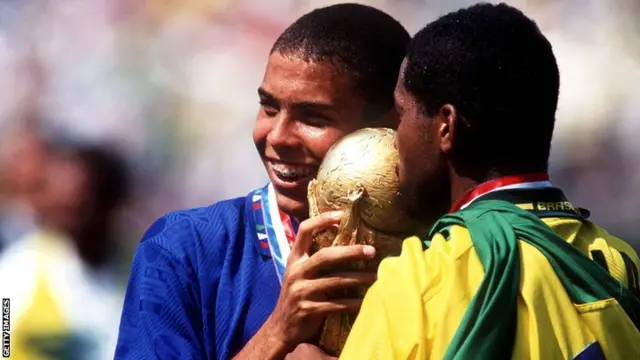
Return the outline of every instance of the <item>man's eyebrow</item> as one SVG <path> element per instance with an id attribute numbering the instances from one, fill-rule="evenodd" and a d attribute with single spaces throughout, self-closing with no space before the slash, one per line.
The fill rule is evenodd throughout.
<path id="1" fill-rule="evenodd" d="M 335 105 L 331 103 L 327 102 L 319 101 L 305 101 L 303 102 L 297 102 L 292 104 L 292 107 L 302 109 L 324 109 L 328 110 L 336 108 L 335 107 Z"/>
<path id="2" fill-rule="evenodd" d="M 290 105 L 291 107 L 301 109 L 335 109 L 336 105 L 330 102 L 320 101 L 316 101 L 312 100 L 310 101 L 306 101 L 296 102 Z M 277 102 L 278 100 L 271 93 L 261 87 L 257 89 L 259 97 L 263 100 Z"/>
<path id="3" fill-rule="evenodd" d="M 275 100 L 274 96 L 263 88 L 261 87 L 259 87 L 257 91 L 260 98 L 267 100 Z"/>

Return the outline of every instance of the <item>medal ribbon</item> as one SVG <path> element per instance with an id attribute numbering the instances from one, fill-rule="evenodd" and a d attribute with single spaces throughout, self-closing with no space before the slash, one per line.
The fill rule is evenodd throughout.
<path id="1" fill-rule="evenodd" d="M 286 269 L 286 265 L 290 250 L 295 240 L 298 224 L 293 218 L 281 211 L 278 207 L 275 192 L 271 183 L 262 188 L 258 189 L 254 192 L 253 199 L 253 204 L 254 216 L 256 223 L 256 231 L 261 248 L 265 249 L 268 248 L 277 274 L 281 284 Z"/>
<path id="2" fill-rule="evenodd" d="M 550 187 L 552 186 L 549 180 L 548 173 L 544 172 L 536 173 L 506 176 L 494 179 L 481 184 L 472 189 L 464 195 L 454 204 L 450 210 L 450 214 L 462 209 L 477 198 L 485 194 L 498 190 L 517 188 L 535 188 Z"/>

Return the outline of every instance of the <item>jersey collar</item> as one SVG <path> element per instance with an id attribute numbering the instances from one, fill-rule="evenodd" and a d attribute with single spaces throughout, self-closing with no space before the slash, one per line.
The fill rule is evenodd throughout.
<path id="1" fill-rule="evenodd" d="M 489 193 L 501 190 L 516 189 L 530 189 L 549 188 L 553 186 L 549 180 L 549 176 L 547 172 L 540 172 L 538 173 L 534 173 L 515 175 L 506 176 L 490 180 L 477 186 L 469 191 L 454 203 L 449 212 L 452 213 L 463 209 L 480 197 Z"/>

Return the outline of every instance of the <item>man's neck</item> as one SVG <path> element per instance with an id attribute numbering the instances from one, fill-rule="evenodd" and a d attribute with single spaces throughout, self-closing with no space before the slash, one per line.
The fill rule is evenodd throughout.
<path id="1" fill-rule="evenodd" d="M 469 178 L 463 177 L 451 177 L 451 202 L 448 207 L 451 208 L 464 196 L 470 191 L 477 186 L 483 182 Z"/>
<path id="2" fill-rule="evenodd" d="M 299 212 L 293 212 L 291 213 L 282 211 L 287 215 L 298 224 L 299 224 L 303 221 L 309 218 L 308 214 L 307 213 Z"/>

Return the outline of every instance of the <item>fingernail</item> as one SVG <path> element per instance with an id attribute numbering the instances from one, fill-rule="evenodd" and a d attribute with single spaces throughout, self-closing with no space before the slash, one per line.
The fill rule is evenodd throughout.
<path id="1" fill-rule="evenodd" d="M 333 211 L 331 215 L 332 218 L 336 219 L 340 219 L 343 215 L 343 211 Z"/>
<path id="2" fill-rule="evenodd" d="M 363 252 L 366 256 L 370 257 L 374 257 L 376 252 L 376 250 L 373 246 L 367 245 L 363 247 Z"/>

